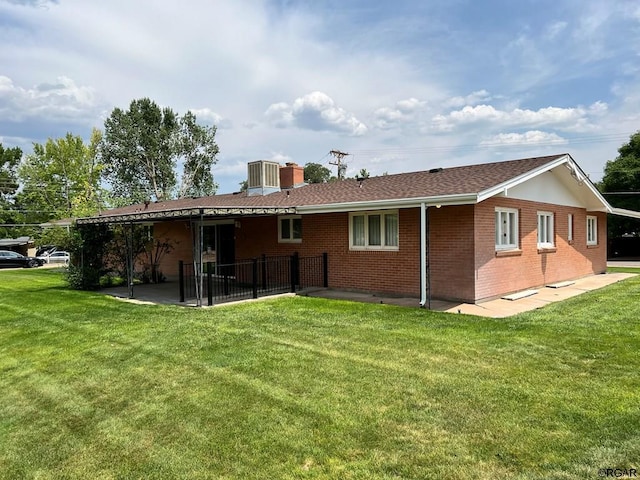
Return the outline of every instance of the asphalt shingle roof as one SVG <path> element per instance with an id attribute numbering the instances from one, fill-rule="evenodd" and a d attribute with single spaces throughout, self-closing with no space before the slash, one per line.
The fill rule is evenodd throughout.
<path id="1" fill-rule="evenodd" d="M 174 210 L 208 208 L 259 208 L 312 206 L 344 203 L 433 197 L 464 194 L 476 194 L 522 175 L 562 157 L 567 154 L 556 155 L 447 168 L 436 171 L 423 171 L 372 177 L 360 182 L 354 179 L 320 184 L 310 184 L 297 188 L 285 189 L 277 193 L 249 196 L 246 192 L 197 198 L 188 198 L 128 206 L 103 212 L 100 217 L 116 216 L 145 213 L 157 213 Z"/>

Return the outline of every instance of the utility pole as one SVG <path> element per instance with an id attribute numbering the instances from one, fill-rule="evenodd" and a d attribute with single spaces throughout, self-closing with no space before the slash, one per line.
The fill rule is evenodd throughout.
<path id="1" fill-rule="evenodd" d="M 338 180 L 342 180 L 345 178 L 345 174 L 348 166 L 344 163 L 342 161 L 344 157 L 351 154 L 336 150 L 332 150 L 329 152 L 336 160 L 329 163 L 338 167 L 338 174 L 337 176 Z"/>

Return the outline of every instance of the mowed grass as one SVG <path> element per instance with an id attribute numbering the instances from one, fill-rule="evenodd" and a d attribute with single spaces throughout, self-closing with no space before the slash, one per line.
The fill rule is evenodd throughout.
<path id="1" fill-rule="evenodd" d="M 388 479 L 423 478 L 492 479 L 598 478 L 598 468 L 640 468 L 640 277 L 526 314 L 502 320 L 436 313 L 425 310 L 297 297 L 209 309 L 128 304 L 99 294 L 67 290 L 59 273 L 45 270 L 0 271 L 0 478 L 55 478 Z"/>

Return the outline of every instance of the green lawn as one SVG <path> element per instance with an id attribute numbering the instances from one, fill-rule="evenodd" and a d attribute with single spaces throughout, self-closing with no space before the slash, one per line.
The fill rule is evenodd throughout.
<path id="1" fill-rule="evenodd" d="M 526 314 L 501 320 L 430 312 L 424 310 L 296 297 L 209 309 L 128 304 L 99 294 L 66 290 L 60 274 L 50 270 L 0 271 L 0 478 L 74 478 L 375 479 L 428 478 L 485 479 L 545 479 L 598 478 L 598 468 L 640 468 L 640 277 Z"/>

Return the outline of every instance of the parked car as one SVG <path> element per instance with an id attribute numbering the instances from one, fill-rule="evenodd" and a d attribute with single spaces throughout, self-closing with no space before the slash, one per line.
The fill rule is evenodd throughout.
<path id="1" fill-rule="evenodd" d="M 65 251 L 53 251 L 55 252 L 36 257 L 41 260 L 45 263 L 63 263 L 68 264 L 70 260 L 70 254 Z"/>
<path id="2" fill-rule="evenodd" d="M 35 256 L 37 257 L 41 257 L 47 255 L 57 250 L 57 246 L 53 245 L 44 245 L 37 248 Z"/>
<path id="3" fill-rule="evenodd" d="M 28 257 L 16 252 L 7 250 L 0 250 L 0 266 L 5 268 L 10 267 L 21 267 L 25 268 L 38 267 L 43 265 L 44 261 L 35 257 Z"/>

